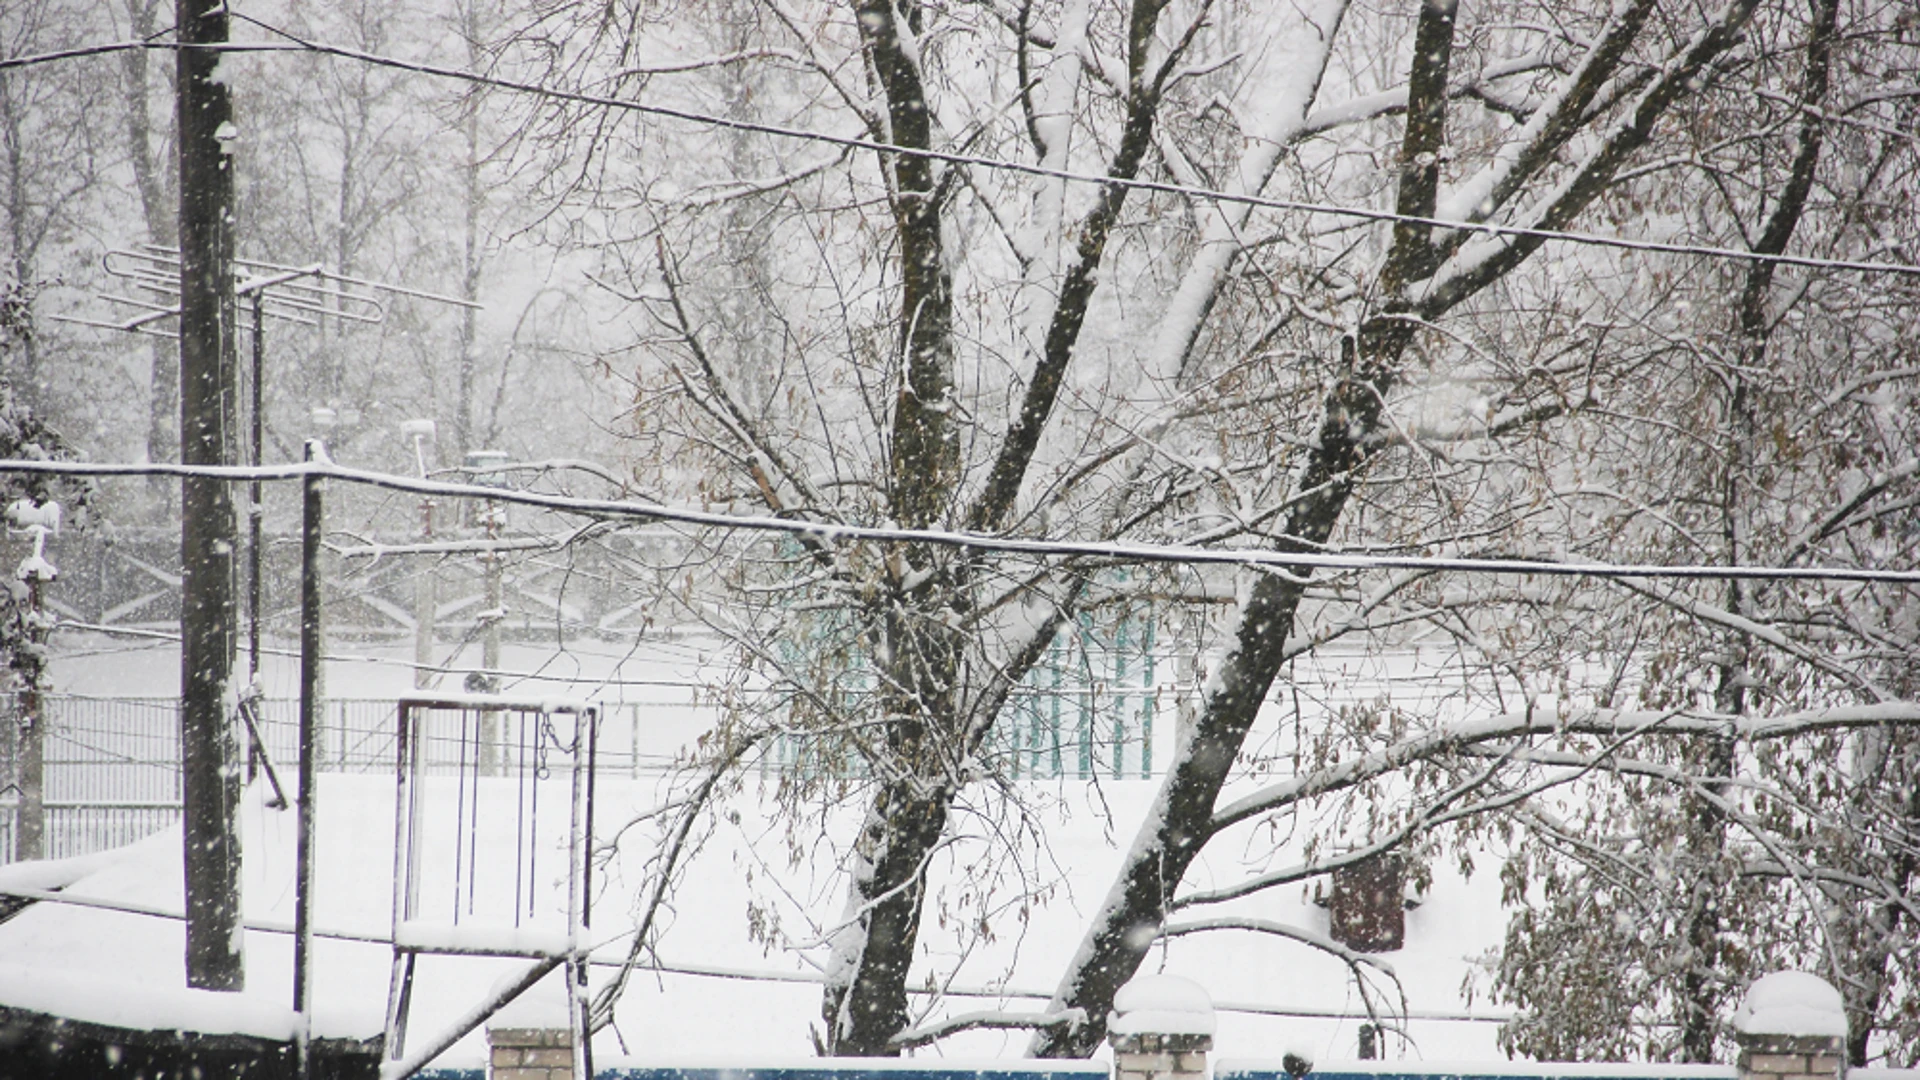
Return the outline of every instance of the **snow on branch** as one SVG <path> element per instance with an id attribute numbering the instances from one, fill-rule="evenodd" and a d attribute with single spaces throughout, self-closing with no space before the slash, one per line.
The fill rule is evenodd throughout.
<path id="1" fill-rule="evenodd" d="M 588 1026 L 596 1032 L 611 1022 L 613 1007 L 625 990 L 631 976 L 653 944 L 653 929 L 657 916 L 666 904 L 676 870 L 689 849 L 689 838 L 698 815 L 709 804 L 722 781 L 767 732 L 760 732 L 740 739 L 712 762 L 673 825 L 663 851 L 657 857 L 658 865 L 648 900 L 640 909 L 628 954 L 613 977 L 596 996 L 589 1011 Z"/>
<path id="2" fill-rule="evenodd" d="M 1865 705 L 1841 705 L 1763 717 L 1699 711 L 1630 711 L 1599 709 L 1565 712 L 1548 708 L 1505 714 L 1434 728 L 1374 752 L 1301 775 L 1236 800 L 1215 812 L 1209 827 L 1216 832 L 1254 816 L 1337 791 L 1346 790 L 1420 762 L 1462 751 L 1479 744 L 1528 736 L 1581 735 L 1612 737 L 1640 734 L 1684 735 L 1754 741 L 1786 738 L 1818 731 L 1895 724 L 1920 724 L 1920 701 L 1892 701 Z"/>
<path id="3" fill-rule="evenodd" d="M 755 59 L 782 59 L 804 64 L 809 59 L 791 50 L 771 47 L 744 50 L 663 64 L 634 66 L 626 67 L 612 73 L 610 79 L 691 72 L 736 64 Z"/>
<path id="4" fill-rule="evenodd" d="M 1267 872 L 1229 886 L 1182 895 L 1171 904 L 1174 909 L 1233 900 L 1280 885 L 1303 880 L 1355 865 L 1398 848 L 1415 836 L 1450 823 L 1508 809 L 1550 789 L 1579 779 L 1610 761 L 1613 748 L 1640 732 L 1633 732 L 1614 741 L 1603 752 L 1565 762 L 1570 767 L 1517 788 L 1497 791 L 1485 798 L 1462 804 L 1461 800 L 1489 786 L 1510 762 L 1527 759 L 1527 749 L 1519 744 L 1479 747 L 1480 755 L 1496 758 L 1482 770 L 1441 794 L 1400 827 L 1364 845 L 1334 857 Z"/>
<path id="5" fill-rule="evenodd" d="M 1920 459 L 1911 459 L 1895 467 L 1876 472 L 1847 500 L 1806 531 L 1790 550 L 1785 561 L 1796 561 L 1805 554 L 1817 543 L 1843 528 L 1851 517 L 1862 507 L 1890 487 L 1920 475 Z"/>
<path id="6" fill-rule="evenodd" d="M 1529 233 L 1463 244 L 1442 271 L 1432 276 L 1416 308 L 1428 318 L 1444 313 L 1504 275 L 1542 245 L 1545 232 L 1564 229 L 1601 194 L 1631 155 L 1645 144 L 1670 105 L 1686 91 L 1715 59 L 1738 42 L 1740 32 L 1752 16 L 1759 0 L 1731 0 L 1658 68 L 1656 75 L 1629 106 L 1626 116 L 1607 130 L 1592 152 L 1584 156 L 1567 178 L 1522 215 Z M 1543 130 L 1540 138 L 1550 141 L 1555 132 Z"/>
<path id="7" fill-rule="evenodd" d="M 1277 936 L 1305 944 L 1334 956 L 1353 968 L 1364 966 L 1371 967 L 1397 980 L 1397 974 L 1391 965 L 1377 956 L 1356 951 L 1322 934 L 1300 927 L 1264 919 L 1241 917 L 1217 917 L 1169 924 L 1162 928 L 1160 937 L 1169 938 L 1217 930 L 1239 930 Z"/>
<path id="8" fill-rule="evenodd" d="M 932 1023 L 908 1029 L 893 1036 L 889 1041 L 892 1046 L 907 1049 L 928 1045 L 953 1034 L 968 1030 L 987 1029 L 1007 1029 L 1030 1030 L 1063 1026 L 1077 1026 L 1087 1021 L 1084 1009 L 1072 1008 L 1058 1011 L 1031 1012 L 978 1011 L 960 1014 Z"/>
<path id="9" fill-rule="evenodd" d="M 1397 1015 L 1403 1017 L 1409 1014 L 1404 987 L 1393 967 L 1377 957 L 1355 951 L 1323 935 L 1295 926 L 1270 920 L 1244 917 L 1220 917 L 1165 925 L 1159 935 L 1164 938 L 1218 930 L 1240 930 L 1276 936 L 1304 944 L 1334 956 L 1346 964 L 1353 976 L 1369 1018 L 1376 1025 L 1382 1021 L 1363 974 L 1363 968 L 1371 968 L 1378 971 L 1391 981 L 1400 1001 Z"/>

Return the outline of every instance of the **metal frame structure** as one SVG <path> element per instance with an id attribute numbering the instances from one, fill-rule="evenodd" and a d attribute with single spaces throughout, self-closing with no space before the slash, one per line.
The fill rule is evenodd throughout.
<path id="1" fill-rule="evenodd" d="M 323 320 L 379 326 L 387 316 L 380 295 L 407 297 L 478 310 L 478 302 L 343 274 L 318 263 L 300 266 L 236 257 L 229 259 L 236 299 L 250 308 L 252 341 L 249 416 L 250 464 L 263 465 L 265 319 L 318 328 Z M 175 339 L 180 335 L 157 325 L 181 314 L 182 256 L 179 248 L 142 243 L 132 248 L 108 250 L 100 259 L 103 271 L 129 285 L 132 295 L 100 293 L 98 300 L 135 309 L 135 315 L 113 322 L 57 313 L 54 320 L 101 329 Z M 262 589 L 261 569 L 262 489 L 259 479 L 249 482 L 248 644 L 249 680 L 260 672 Z"/>
<path id="2" fill-rule="evenodd" d="M 483 694 L 443 694 L 399 699 L 395 765 L 395 820 L 392 913 L 392 956 L 381 1074 L 384 1080 L 393 1080 L 413 1074 L 556 968 L 563 967 L 569 1028 L 573 1036 L 573 1076 L 590 1076 L 588 973 L 595 768 L 598 748 L 599 708 L 590 704 Z M 514 921 L 535 907 L 534 867 L 538 843 L 529 843 L 528 798 L 537 800 L 544 767 L 539 740 L 564 753 L 568 795 L 564 942 L 557 945 L 458 933 L 460 890 L 466 888 L 469 914 L 473 909 L 477 827 L 484 775 L 514 782 L 516 839 Z M 415 1049 L 407 1044 L 414 978 L 419 957 L 426 954 L 513 957 L 531 961 L 522 974 L 463 1012 L 456 1022 Z M 422 834 L 425 782 L 430 771 L 443 770 L 447 762 L 435 760 L 427 742 L 426 718 L 445 711 L 459 714 L 458 754 L 454 763 L 459 793 L 453 821 L 457 834 L 453 885 L 453 922 L 434 925 L 422 903 L 422 854 L 432 841 Z M 504 714 L 517 716 L 519 758 L 500 768 L 498 755 L 483 761 L 483 718 L 499 719 Z M 556 716 L 573 718 L 571 736 L 563 739 L 552 721 Z"/>

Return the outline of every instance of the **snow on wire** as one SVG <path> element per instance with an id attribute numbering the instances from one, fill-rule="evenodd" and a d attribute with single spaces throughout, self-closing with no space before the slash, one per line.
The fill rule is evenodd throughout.
<path id="1" fill-rule="evenodd" d="M 876 139 L 718 116 L 687 109 L 566 90 L 310 40 L 234 11 L 234 16 L 286 41 L 193 45 L 195 49 L 235 53 L 292 52 L 318 54 L 562 102 L 600 107 L 781 138 L 1080 183 L 1180 196 L 1207 201 L 1375 222 L 1415 224 L 1488 236 L 1531 238 L 1623 250 L 1672 254 L 1810 268 L 1920 277 L 1920 264 L 1845 260 L 1611 236 L 1547 228 L 1454 220 L 1376 209 L 1232 192 L 1197 185 L 1109 175 L 937 149 L 906 147 Z M 146 40 L 106 43 L 0 60 L 0 70 L 140 49 L 171 51 L 184 47 L 174 42 Z"/>
<path id="2" fill-rule="evenodd" d="M 756 515 L 740 515 L 631 500 L 590 499 L 424 479 L 344 466 L 325 460 L 270 466 L 196 466 L 166 463 L 100 463 L 0 460 L 0 472 L 81 476 L 190 476 L 242 481 L 299 481 L 311 476 L 412 494 L 505 502 L 607 521 L 645 521 L 801 536 L 827 547 L 842 542 L 914 543 L 1057 558 L 1086 558 L 1133 564 L 1235 565 L 1283 573 L 1288 571 L 1389 569 L 1449 573 L 1623 579 L 1762 580 L 1828 581 L 1920 585 L 1920 569 L 1684 564 L 1627 564 L 1556 561 L 1538 558 L 1395 555 L 1256 549 L 1222 549 L 1136 542 L 1041 539 L 946 530 L 867 525 Z"/>

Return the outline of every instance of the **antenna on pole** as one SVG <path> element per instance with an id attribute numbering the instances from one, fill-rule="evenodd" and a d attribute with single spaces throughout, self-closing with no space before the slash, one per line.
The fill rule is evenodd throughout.
<path id="1" fill-rule="evenodd" d="M 250 465 L 263 465 L 263 406 L 265 319 L 318 328 L 325 317 L 362 325 L 379 325 L 386 319 L 384 297 L 400 296 L 480 310 L 483 305 L 456 297 L 340 273 L 318 263 L 298 265 L 234 257 L 230 261 L 236 299 L 251 312 L 252 358 Z M 65 314 L 51 316 L 58 321 L 101 329 L 177 339 L 179 333 L 166 325 L 181 314 L 182 260 L 180 248 L 142 243 L 132 247 L 110 249 L 100 258 L 103 271 L 126 285 L 123 293 L 98 293 L 98 299 L 133 312 L 123 319 L 98 319 Z M 262 487 L 256 480 L 250 484 L 248 592 L 249 682 L 260 676 L 261 563 Z M 416 456 L 421 456 L 420 438 L 414 437 Z M 431 421 L 425 438 L 431 442 Z"/>
<path id="2" fill-rule="evenodd" d="M 231 160 L 224 147 L 236 136 L 224 87 L 211 79 L 212 60 L 190 48 L 181 51 L 182 249 L 151 245 L 109 250 L 101 267 L 124 288 L 99 297 L 130 315 L 115 321 L 57 314 L 59 322 L 181 340 L 183 463 L 224 464 L 228 414 L 219 399 L 235 392 L 236 306 L 251 311 L 252 357 L 250 461 L 262 465 L 266 319 L 319 328 L 329 316 L 343 323 L 377 325 L 386 319 L 385 297 L 406 296 L 478 310 L 472 301 L 343 274 L 317 263 L 300 266 L 233 257 L 231 229 Z M 233 667 L 231 558 L 237 540 L 227 483 L 190 477 L 182 480 L 182 547 L 188 582 L 182 619 L 184 844 L 187 873 L 188 985 L 236 992 L 244 986 L 244 967 L 238 952 L 238 854 L 234 814 L 232 752 L 222 694 Z M 249 689 L 257 688 L 260 672 L 262 490 L 257 480 L 249 486 Z M 310 713 L 319 671 L 311 661 L 303 661 L 302 750 L 299 822 L 303 840 L 311 835 Z M 183 43 L 190 25 L 198 42 L 224 43 L 228 32 L 224 5 L 189 19 L 192 0 L 179 0 Z M 302 1018 L 296 1071 L 308 1076 L 306 986 L 294 994 Z M 317 653 L 318 621 L 302 609 L 302 650 Z M 249 762 L 265 751 L 250 724 Z"/>
<path id="3" fill-rule="evenodd" d="M 258 297 L 262 316 L 304 326 L 318 326 L 325 317 L 375 326 L 385 321 L 386 308 L 380 296 L 402 296 L 479 310 L 480 304 L 455 297 L 340 273 L 317 263 L 300 266 L 237 257 L 232 260 L 236 297 Z M 111 277 L 126 283 L 127 292 L 95 294 L 102 301 L 133 311 L 126 318 L 114 320 L 59 314 L 51 316 L 57 321 L 103 329 L 177 338 L 177 332 L 162 325 L 179 314 L 181 266 L 179 249 L 160 245 L 145 244 L 108 250 L 101 258 L 102 269 Z"/>

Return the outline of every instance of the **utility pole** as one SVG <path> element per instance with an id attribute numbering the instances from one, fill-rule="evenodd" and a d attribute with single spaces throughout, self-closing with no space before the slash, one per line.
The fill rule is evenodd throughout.
<path id="1" fill-rule="evenodd" d="M 181 733 L 187 984 L 194 988 L 235 992 L 244 988 L 239 889 L 240 852 L 236 826 L 240 779 L 237 745 L 226 709 L 235 658 L 237 612 L 235 566 L 239 535 L 232 495 L 225 480 L 188 476 L 181 481 L 183 583 Z M 230 465 L 234 461 L 237 383 L 233 257 L 233 168 L 229 149 L 236 135 L 228 87 L 215 78 L 221 52 L 193 46 L 225 44 L 230 36 L 226 0 L 176 0 L 177 140 L 179 157 L 181 460 L 186 465 Z"/>

